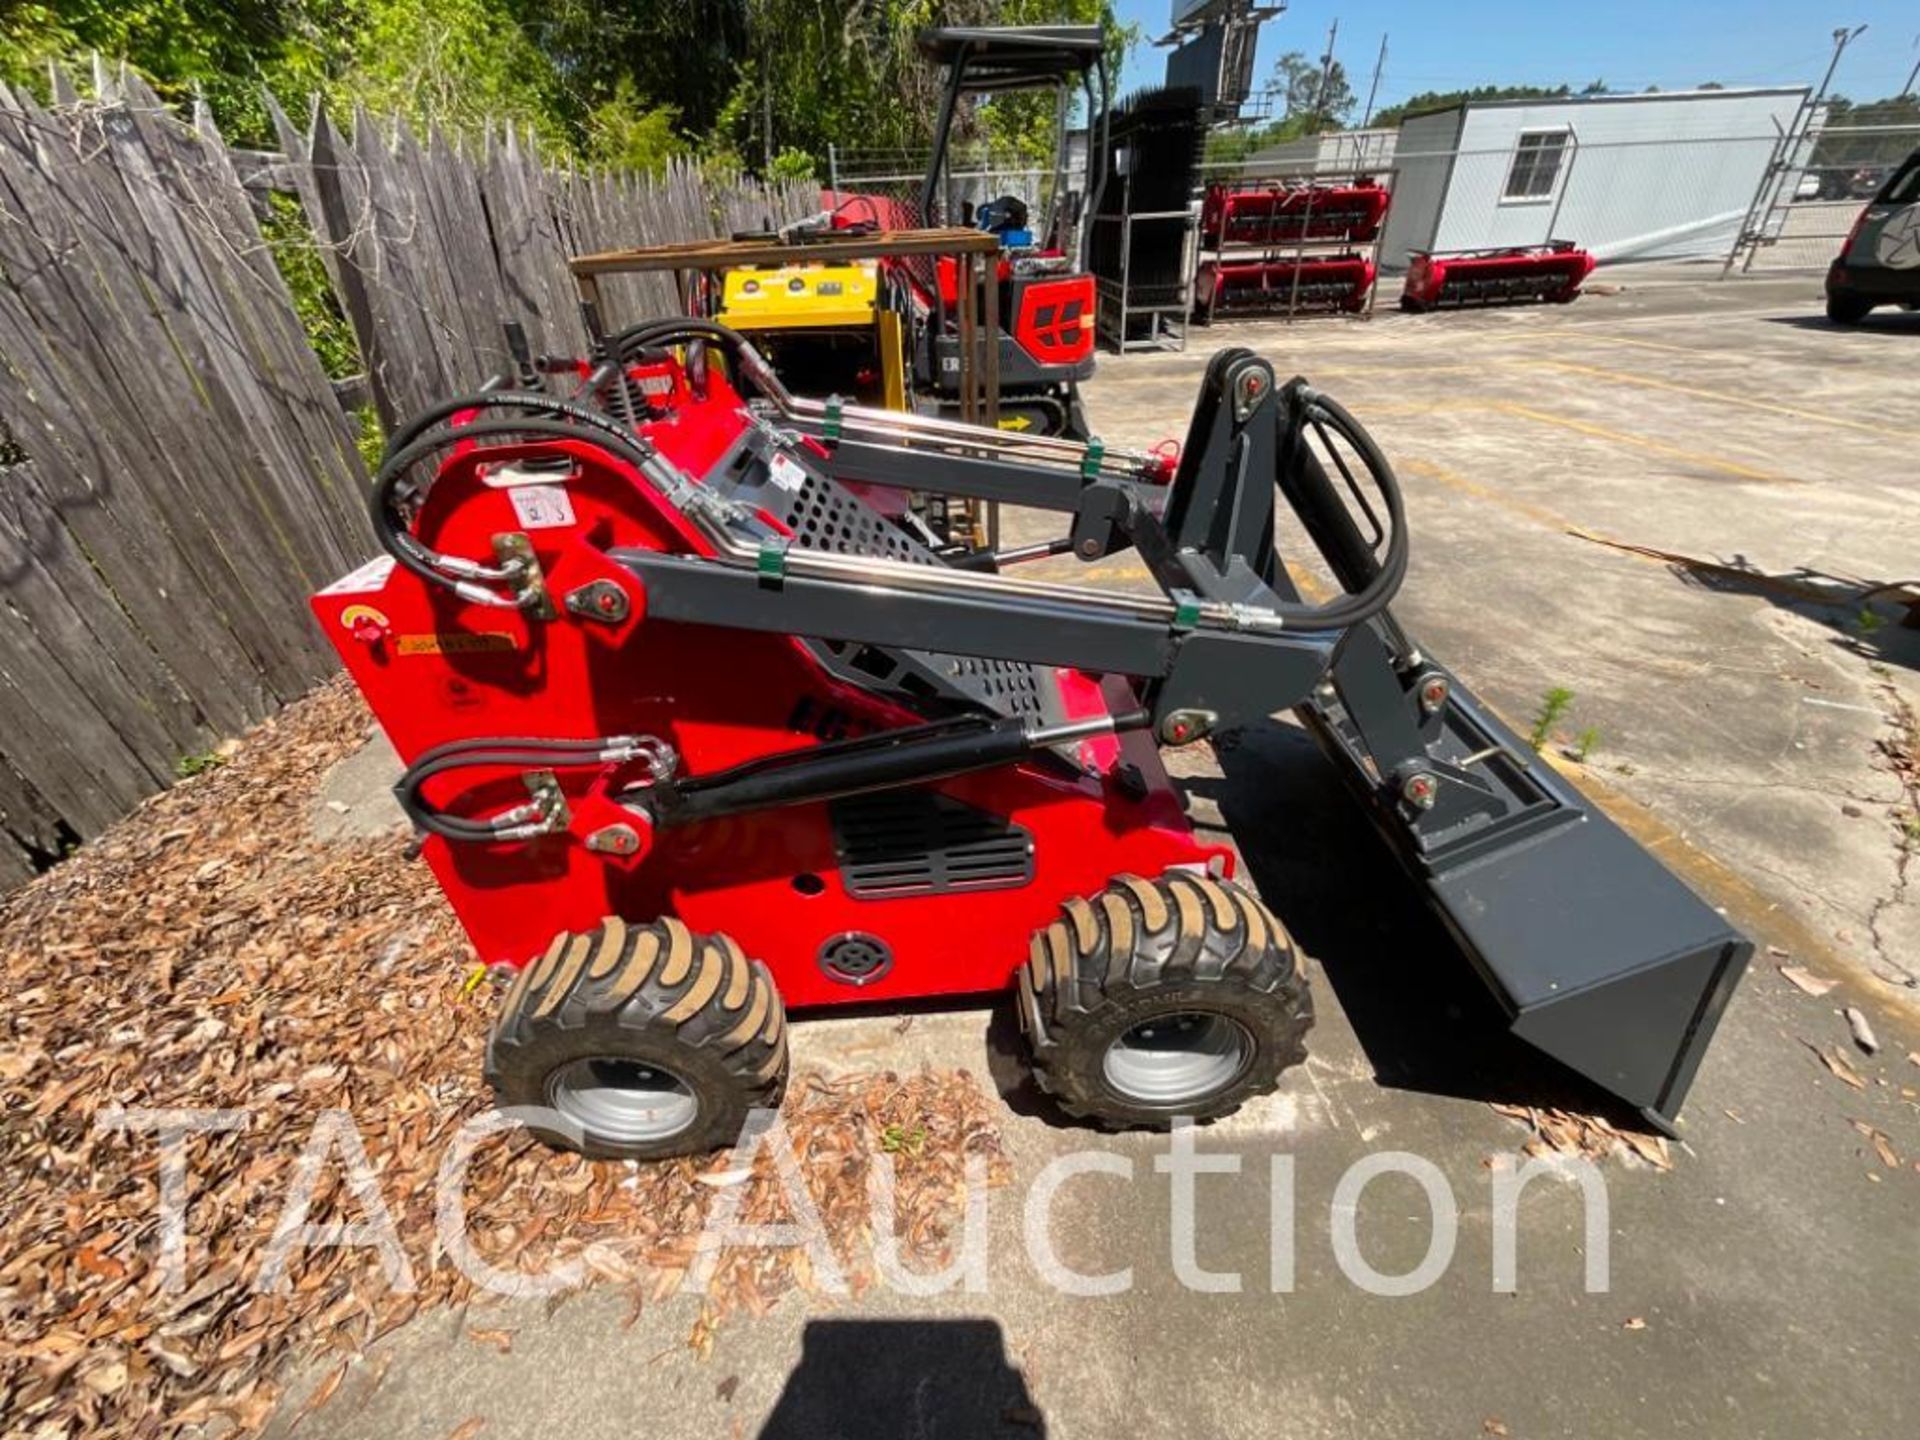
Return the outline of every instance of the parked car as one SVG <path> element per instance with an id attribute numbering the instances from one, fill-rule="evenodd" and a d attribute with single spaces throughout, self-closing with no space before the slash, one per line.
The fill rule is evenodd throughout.
<path id="1" fill-rule="evenodd" d="M 1794 198 L 1796 202 L 1812 201 L 1821 198 L 1822 190 L 1821 176 L 1817 171 L 1809 170 L 1803 173 L 1796 187 Z"/>
<path id="2" fill-rule="evenodd" d="M 1888 168 L 1880 165 L 1867 165 L 1856 170 L 1850 178 L 1850 198 L 1867 199 L 1873 197 L 1880 191 L 1888 178 Z"/>
<path id="3" fill-rule="evenodd" d="M 1837 324 L 1856 324 L 1877 306 L 1899 304 L 1911 309 L 1920 308 L 1920 153 L 1919 149 L 1896 170 L 1864 210 L 1827 275 L 1827 316 Z"/>

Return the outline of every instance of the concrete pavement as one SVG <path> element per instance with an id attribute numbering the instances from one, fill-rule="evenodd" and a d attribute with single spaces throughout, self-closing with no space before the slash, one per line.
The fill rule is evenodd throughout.
<path id="1" fill-rule="evenodd" d="M 1416 558 L 1399 613 L 1428 646 L 1522 728 L 1549 687 L 1575 691 L 1567 734 L 1597 730 L 1587 770 L 1618 813 L 1763 946 L 1700 1074 L 1671 1172 L 1623 1159 L 1605 1165 L 1610 1286 L 1590 1295 L 1582 1191 L 1538 1180 L 1520 1203 L 1518 1293 L 1495 1293 L 1492 1157 L 1513 1154 L 1526 1133 L 1487 1102 L 1598 1104 L 1503 1031 L 1483 991 L 1415 903 L 1311 746 L 1281 721 L 1178 757 L 1196 821 L 1231 831 L 1259 888 L 1313 956 L 1319 1018 L 1310 1059 L 1276 1094 L 1198 1136 L 1202 1152 L 1238 1156 L 1241 1171 L 1198 1180 L 1200 1265 L 1241 1275 L 1240 1293 L 1197 1293 L 1174 1278 L 1165 1136 L 1103 1136 L 1057 1123 L 1022 1086 L 1007 1018 L 976 1011 L 796 1024 L 795 1067 L 962 1065 L 1001 1089 L 1014 1185 L 993 1195 L 989 1290 L 920 1300 L 873 1291 L 858 1302 L 789 1297 L 763 1319 L 730 1321 L 703 1362 L 685 1348 L 692 1298 L 652 1306 L 628 1327 L 626 1299 L 612 1293 L 413 1321 L 299 1426 L 303 1440 L 382 1435 L 597 1436 L 1569 1436 L 1885 1437 L 1908 1433 L 1920 1408 L 1920 1062 L 1910 976 L 1920 965 L 1920 933 L 1903 866 L 1912 802 L 1883 759 L 1916 695 L 1920 640 L 1891 609 L 1863 626 L 1853 589 L 1920 573 L 1914 505 L 1920 317 L 1891 317 L 1849 334 L 1818 321 L 1817 281 L 1639 284 L 1568 308 L 1204 330 L 1183 355 L 1107 357 L 1087 399 L 1095 425 L 1114 444 L 1178 434 L 1212 348 L 1248 343 L 1331 390 L 1379 435 L 1408 483 Z M 1430 1160 L 1459 1211 L 1454 1259 L 1431 1289 L 1400 1299 L 1365 1293 L 1335 1258 L 1336 1192 L 1353 1165 L 1392 1150 Z M 1133 1267 L 1132 1288 L 1105 1298 L 1066 1297 L 1041 1282 L 1023 1235 L 1022 1203 L 1048 1162 L 1084 1150 L 1132 1162 L 1132 1177 L 1083 1174 L 1058 1191 L 1047 1232 L 1064 1260 L 1087 1273 Z M 1352 1222 L 1366 1263 L 1391 1274 L 1416 1267 L 1435 1233 L 1426 1195 L 1403 1173 L 1368 1185 Z M 1883 1043 L 1854 1090 L 1821 1066 L 1809 1046 L 1846 1044 L 1839 1005 L 1865 1008 Z M 1273 1294 L 1275 1155 L 1294 1158 L 1292 1291 Z M 1842 984 L 1818 1000 L 1788 986 L 1768 945 Z M 511 1354 L 466 1338 L 467 1324 L 514 1330 Z M 1901 1163 L 1887 1168 L 1852 1121 L 1884 1131 Z M 1645 551 L 1716 561 L 1708 572 Z"/>

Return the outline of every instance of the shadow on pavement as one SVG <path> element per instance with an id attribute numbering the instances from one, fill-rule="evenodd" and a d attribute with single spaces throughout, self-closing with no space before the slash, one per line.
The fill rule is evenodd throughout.
<path id="1" fill-rule="evenodd" d="M 1309 735 L 1295 725 L 1270 721 L 1218 741 L 1222 778 L 1188 781 L 1193 793 L 1215 799 L 1244 856 L 1249 879 L 1315 962 L 1353 1030 L 1379 1083 L 1385 1087 L 1479 1101 L 1562 1108 L 1602 1116 L 1627 1128 L 1644 1129 L 1644 1122 L 1616 1099 L 1508 1032 L 1505 1013 L 1435 917 L 1418 885 L 1403 869 Z"/>
<path id="2" fill-rule="evenodd" d="M 903 1435 L 935 1440 L 1043 1440 L 1048 1430 L 1021 1373 L 1008 1362 L 1001 1326 L 992 1320 L 858 1320 L 814 1319 L 804 1327 L 801 1356 L 759 1434 L 760 1440 L 899 1440 Z"/>
<path id="3" fill-rule="evenodd" d="M 1317 965 L 1314 987 L 1322 1037 L 1335 1001 L 1351 1026 L 1379 1084 L 1387 1088 L 1487 1102 L 1560 1108 L 1601 1117 L 1623 1129 L 1646 1130 L 1645 1120 L 1619 1100 L 1508 1032 L 1506 1015 L 1464 957 L 1309 735 L 1295 725 L 1272 721 L 1216 738 L 1221 773 L 1177 780 L 1190 799 L 1213 800 L 1243 854 L 1247 881 L 1285 923 L 1299 947 Z M 1011 1002 L 997 1006 L 988 1034 L 989 1074 L 1012 1111 L 1061 1127 L 1076 1127 L 1031 1080 L 1025 1062 L 1026 1046 Z"/>
<path id="4" fill-rule="evenodd" d="M 1864 320 L 1851 325 L 1840 325 L 1819 313 L 1765 317 L 1769 323 L 1807 330 L 1847 333 L 1857 331 L 1914 334 L 1920 334 L 1920 313 L 1891 309 L 1881 309 L 1870 313 Z"/>

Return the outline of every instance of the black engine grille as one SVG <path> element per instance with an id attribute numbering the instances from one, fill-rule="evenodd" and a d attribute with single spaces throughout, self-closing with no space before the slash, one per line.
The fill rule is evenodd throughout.
<path id="1" fill-rule="evenodd" d="M 848 893 L 860 898 L 882 898 L 1017 886 L 1030 882 L 1033 872 L 1032 834 L 1002 817 L 927 790 L 904 790 L 838 800 L 830 806 L 841 878 Z"/>

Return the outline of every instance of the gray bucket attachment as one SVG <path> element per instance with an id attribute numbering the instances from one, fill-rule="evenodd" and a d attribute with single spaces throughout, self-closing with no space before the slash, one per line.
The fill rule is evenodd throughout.
<path id="1" fill-rule="evenodd" d="M 1752 945 L 1641 846 L 1593 806 L 1387 621 L 1350 632 L 1327 686 L 1299 713 L 1365 800 L 1376 823 L 1503 1008 L 1514 1033 L 1624 1100 L 1660 1130 L 1670 1133 L 1708 1043 L 1752 952 Z"/>

